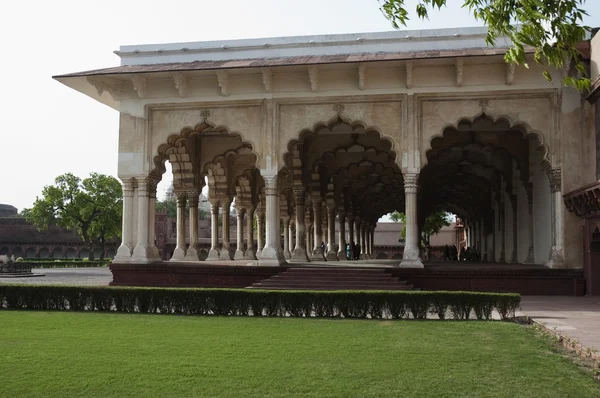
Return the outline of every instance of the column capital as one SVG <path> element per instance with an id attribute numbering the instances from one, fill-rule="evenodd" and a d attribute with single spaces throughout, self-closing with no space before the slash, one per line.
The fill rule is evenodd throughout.
<path id="1" fill-rule="evenodd" d="M 547 169 L 547 173 L 549 180 L 550 188 L 552 193 L 560 192 L 561 190 L 561 177 L 562 173 L 561 168 L 549 168 Z"/>
<path id="2" fill-rule="evenodd" d="M 405 173 L 404 175 L 403 173 L 404 183 L 404 188 L 406 193 L 417 193 L 418 185 L 418 180 L 419 174 L 417 173 Z"/>
<path id="3" fill-rule="evenodd" d="M 135 186 L 135 182 L 133 178 L 128 178 L 130 179 L 123 179 L 122 182 L 122 187 L 123 197 L 133 197 L 134 193 Z"/>
<path id="4" fill-rule="evenodd" d="M 185 206 L 187 199 L 187 192 L 183 191 L 177 191 L 173 194 L 175 194 L 177 201 L 177 206 L 180 207 L 185 207 Z"/>
<path id="5" fill-rule="evenodd" d="M 200 192 L 197 190 L 191 190 L 186 192 L 186 196 L 189 201 L 190 205 L 190 207 L 198 207 L 199 199 Z"/>
<path id="6" fill-rule="evenodd" d="M 263 178 L 265 182 L 265 195 L 270 196 L 277 195 L 278 193 L 278 175 L 270 175 L 268 176 L 263 176 Z"/>

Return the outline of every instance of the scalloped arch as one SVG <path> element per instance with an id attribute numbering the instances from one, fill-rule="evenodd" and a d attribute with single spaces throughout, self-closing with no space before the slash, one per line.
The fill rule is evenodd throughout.
<path id="1" fill-rule="evenodd" d="M 521 131 L 523 138 L 527 139 L 536 138 L 539 144 L 534 150 L 541 153 L 541 164 L 546 168 L 551 168 L 552 164 L 549 155 L 549 147 L 546 143 L 544 134 L 540 131 L 533 129 L 527 122 L 521 121 L 514 121 L 509 115 L 503 114 L 496 115 L 482 111 L 471 117 L 464 117 L 460 118 L 453 124 L 448 124 L 442 127 L 441 131 L 433 135 L 428 142 L 424 152 L 425 156 L 424 159 L 426 163 L 422 166 L 424 167 L 428 162 L 428 158 L 427 154 L 432 150 L 432 142 L 436 139 L 443 139 L 446 131 L 451 129 L 458 130 L 460 124 L 467 124 L 471 126 L 479 119 L 489 119 L 494 125 L 503 121 L 508 124 L 509 128 Z"/>

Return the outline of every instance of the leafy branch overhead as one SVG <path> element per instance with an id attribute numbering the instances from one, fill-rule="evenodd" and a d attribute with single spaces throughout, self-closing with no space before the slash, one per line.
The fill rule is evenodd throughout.
<path id="1" fill-rule="evenodd" d="M 505 55 L 505 62 L 527 66 L 526 49 L 533 48 L 535 62 L 543 67 L 545 78 L 552 82 L 550 67 L 568 71 L 563 78 L 563 84 L 573 87 L 583 92 L 590 90 L 591 82 L 587 72 L 587 68 L 577 47 L 578 43 L 586 39 L 591 29 L 583 24 L 583 19 L 587 14 L 583 7 L 587 0 L 452 0 L 463 2 L 463 7 L 468 8 L 476 20 L 483 22 L 488 28 L 486 43 L 490 46 L 494 46 L 499 38 L 506 36 L 513 42 Z M 405 26 L 409 18 L 409 13 L 405 6 L 405 0 L 379 0 L 383 14 L 388 18 L 396 29 Z M 416 14 L 423 19 L 428 18 L 429 12 L 446 6 L 449 0 L 419 0 L 416 7 Z"/>

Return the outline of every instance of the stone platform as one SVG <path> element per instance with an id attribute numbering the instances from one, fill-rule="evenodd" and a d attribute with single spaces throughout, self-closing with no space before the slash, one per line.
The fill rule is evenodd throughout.
<path id="1" fill-rule="evenodd" d="M 255 261 L 183 262 L 164 262 L 144 265 L 132 264 L 114 264 L 110 266 L 113 276 L 112 286 L 161 286 L 184 287 L 222 287 L 245 288 L 296 267 L 309 268 L 380 268 L 399 280 L 404 281 L 418 289 L 427 290 L 514 292 L 527 295 L 548 295 L 581 296 L 585 294 L 585 280 L 582 270 L 568 270 L 550 269 L 541 265 L 481 263 L 435 262 L 425 264 L 425 268 L 419 269 L 397 268 L 398 260 L 371 260 L 354 262 L 314 262 L 271 267 L 258 266 Z"/>

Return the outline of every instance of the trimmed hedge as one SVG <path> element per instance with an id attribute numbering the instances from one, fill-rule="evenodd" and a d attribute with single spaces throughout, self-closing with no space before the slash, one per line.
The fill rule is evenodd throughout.
<path id="1" fill-rule="evenodd" d="M 24 260 L 23 263 L 29 265 L 33 268 L 41 268 L 45 269 L 52 268 L 76 268 L 99 267 L 105 267 L 109 265 L 111 261 L 104 260 L 102 261 L 66 261 L 58 260 L 50 261 L 34 261 Z"/>
<path id="2" fill-rule="evenodd" d="M 493 311 L 497 310 L 503 320 L 513 316 L 520 305 L 520 294 L 465 292 L 387 291 L 273 291 L 253 289 L 183 289 L 161 288 L 63 286 L 51 285 L 0 285 L 0 309 L 68 310 L 85 311 L 107 311 L 133 313 L 239 316 L 341 317 L 348 318 L 395 319 L 411 318 L 424 320 L 428 314 L 438 315 L 440 319 L 474 319 L 490 319 Z"/>

